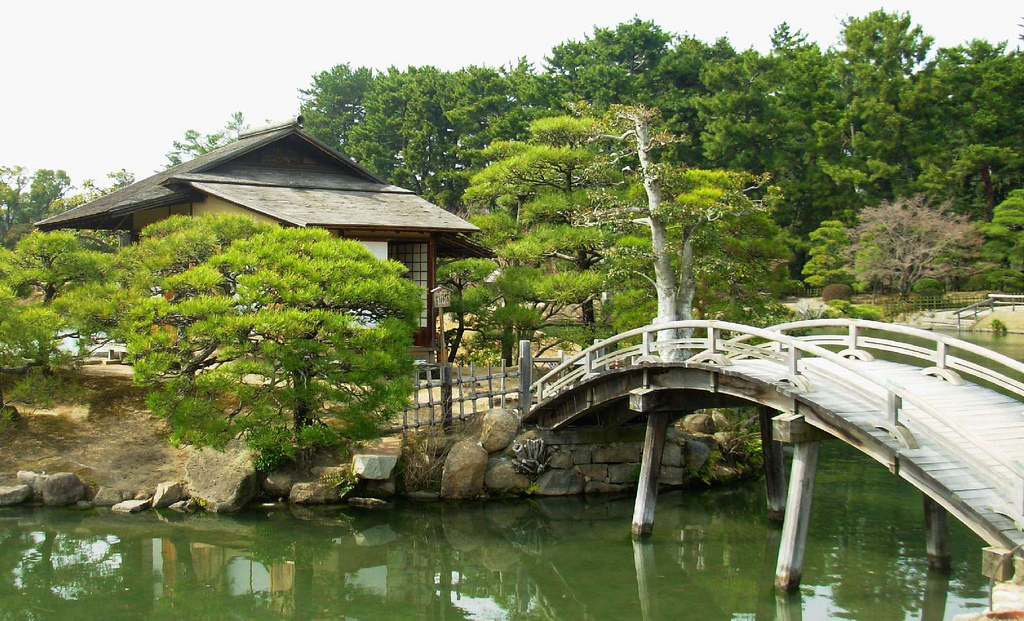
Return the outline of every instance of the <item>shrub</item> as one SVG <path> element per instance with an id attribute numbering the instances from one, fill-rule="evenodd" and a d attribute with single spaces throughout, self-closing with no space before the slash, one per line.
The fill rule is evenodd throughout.
<path id="1" fill-rule="evenodd" d="M 881 321 L 883 316 L 881 307 L 876 305 L 866 304 L 855 305 L 845 300 L 833 300 L 828 302 L 829 316 L 835 318 L 846 317 L 850 318 L 877 321 Z"/>
<path id="2" fill-rule="evenodd" d="M 253 454 L 253 463 L 257 470 L 264 472 L 271 472 L 294 460 L 296 456 L 296 452 L 293 433 L 285 424 L 269 424 L 250 428 L 247 440 L 247 444 Z"/>
<path id="3" fill-rule="evenodd" d="M 913 286 L 912 291 L 919 295 L 941 295 L 945 289 L 942 283 L 936 279 L 927 277 L 921 279 Z"/>
<path id="4" fill-rule="evenodd" d="M 1005 323 L 998 319 L 993 319 L 991 323 L 991 329 L 996 333 L 1000 335 L 1006 335 L 1008 332 L 1008 328 Z"/>
<path id="5" fill-rule="evenodd" d="M 850 300 L 852 296 L 852 289 L 848 284 L 829 284 L 823 288 L 821 298 L 825 303 L 835 300 Z"/>
<path id="6" fill-rule="evenodd" d="M 966 279 L 966 280 L 961 288 L 964 291 L 983 291 L 991 289 L 992 287 L 990 278 L 988 274 L 975 274 Z"/>

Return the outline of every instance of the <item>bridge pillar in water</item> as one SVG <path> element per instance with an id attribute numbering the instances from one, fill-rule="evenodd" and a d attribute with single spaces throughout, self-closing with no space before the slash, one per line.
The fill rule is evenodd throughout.
<path id="1" fill-rule="evenodd" d="M 772 418 L 779 412 L 766 406 L 757 405 L 764 466 L 767 497 L 767 507 L 769 519 L 776 521 L 783 521 L 786 507 L 786 486 L 782 443 L 775 439 L 772 427 Z"/>
<path id="2" fill-rule="evenodd" d="M 781 540 L 776 570 L 776 588 L 781 591 L 792 591 L 798 588 L 802 575 L 802 568 L 809 525 L 814 483 L 815 483 L 820 440 L 827 436 L 806 422 L 802 416 L 795 414 L 784 414 L 773 418 L 773 432 L 781 442 L 794 443 L 794 452 Z"/>
<path id="3" fill-rule="evenodd" d="M 927 495 L 923 495 L 924 506 L 926 541 L 926 549 L 928 560 L 929 569 L 948 570 L 951 566 L 951 557 L 948 526 L 946 509 Z"/>
<path id="4" fill-rule="evenodd" d="M 641 463 L 637 493 L 635 501 L 631 532 L 634 540 L 650 535 L 653 530 L 654 514 L 663 451 L 669 418 L 669 411 L 654 411 L 649 413 Z"/>

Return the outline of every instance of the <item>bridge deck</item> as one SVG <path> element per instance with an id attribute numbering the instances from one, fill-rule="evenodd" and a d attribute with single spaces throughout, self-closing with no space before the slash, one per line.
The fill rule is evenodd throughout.
<path id="1" fill-rule="evenodd" d="M 925 479 L 924 483 L 944 492 L 946 508 L 956 512 L 960 503 L 974 511 L 1015 545 L 1024 543 L 1024 534 L 1007 515 L 1012 509 L 1000 492 L 974 474 L 980 466 L 1000 475 L 1011 476 L 1005 467 L 975 450 L 968 440 L 911 404 L 904 405 L 899 420 L 912 434 L 918 448 L 906 448 L 886 428 L 878 426 L 886 419 L 878 404 L 886 398 L 883 388 L 826 360 L 814 358 L 801 361 L 802 372 L 811 382 L 814 392 L 802 393 L 802 398 L 829 410 L 892 450 L 897 457 L 896 472 L 907 479 Z M 877 360 L 872 362 L 855 361 L 862 373 L 912 389 L 936 408 L 998 447 L 1017 460 L 1024 462 L 1024 405 L 1012 398 L 970 382 L 955 386 L 939 378 L 921 375 L 919 367 Z M 729 366 L 728 370 L 773 383 L 778 377 L 778 364 L 765 360 L 739 360 Z M 991 540 L 990 533 L 978 531 L 981 537 Z M 974 454 L 970 461 L 963 456 Z"/>
<path id="2" fill-rule="evenodd" d="M 788 500 L 783 503 L 769 494 L 769 505 L 786 504 L 783 537 L 776 573 L 776 586 L 787 591 L 799 583 L 819 441 L 809 424 L 861 450 L 924 493 L 929 560 L 943 565 L 945 514 L 950 513 L 991 545 L 1012 549 L 1024 544 L 1024 363 L 959 339 L 903 326 L 848 319 L 823 319 L 788 323 L 765 328 L 712 320 L 684 320 L 641 327 L 599 342 L 568 359 L 529 385 L 538 402 L 526 411 L 524 419 L 554 430 L 587 424 L 613 428 L 644 414 L 649 414 L 641 485 L 633 518 L 634 536 L 651 532 L 658 469 L 647 462 L 647 450 L 657 459 L 668 417 L 696 409 L 753 404 L 791 414 L 775 419 L 774 427 L 796 445 Z M 781 470 L 781 458 L 776 450 L 773 471 Z M 876 353 L 890 359 L 895 354 L 897 362 L 876 359 Z"/>

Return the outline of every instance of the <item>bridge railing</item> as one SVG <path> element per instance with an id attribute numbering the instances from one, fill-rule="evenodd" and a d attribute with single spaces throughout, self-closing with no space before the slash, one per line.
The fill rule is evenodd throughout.
<path id="1" fill-rule="evenodd" d="M 1024 363 L 959 339 L 922 330 L 879 322 L 844 319 L 824 319 L 795 322 L 764 328 L 719 321 L 695 320 L 644 326 L 596 343 L 571 357 L 534 382 L 530 388 L 539 404 L 591 377 L 619 367 L 671 361 L 725 365 L 735 360 L 754 359 L 770 360 L 780 366 L 779 381 L 807 391 L 810 387 L 801 359 L 808 356 L 824 359 L 854 375 L 856 383 L 840 377 L 833 377 L 877 405 L 884 416 L 878 424 L 898 436 L 901 410 L 908 403 L 967 442 L 973 447 L 968 450 L 955 438 L 931 437 L 936 442 L 959 457 L 1010 501 L 1019 521 L 1024 513 L 1024 463 L 1019 455 L 1011 454 L 939 410 L 924 396 L 870 372 L 863 362 L 872 359 L 870 351 L 886 351 L 926 362 L 924 372 L 954 383 L 961 382 L 960 373 L 1003 389 L 1024 401 Z M 843 328 L 840 334 L 789 334 L 813 330 Z M 976 357 L 974 361 L 955 355 L 956 350 Z M 892 339 L 874 335 L 879 332 L 896 337 Z M 825 346 L 839 347 L 841 351 L 832 351 Z M 815 372 L 828 373 L 818 367 Z M 920 342 L 907 342 L 908 337 Z"/>

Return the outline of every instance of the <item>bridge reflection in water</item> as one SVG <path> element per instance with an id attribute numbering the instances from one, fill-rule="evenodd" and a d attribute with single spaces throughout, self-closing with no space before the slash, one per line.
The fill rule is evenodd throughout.
<path id="1" fill-rule="evenodd" d="M 742 619 L 767 620 L 844 618 L 866 620 L 922 619 L 936 621 L 984 604 L 986 584 L 978 572 L 977 538 L 958 524 L 951 524 L 955 563 L 950 573 L 928 571 L 919 530 L 922 510 L 909 485 L 879 469 L 864 467 L 866 459 L 843 447 L 826 447 L 815 516 L 830 526 L 810 531 L 803 588 L 794 594 L 775 594 L 773 579 L 780 530 L 765 518 L 763 486 L 753 482 L 724 490 L 664 493 L 659 502 L 659 527 L 653 538 L 634 544 L 621 527 L 632 511 L 632 498 L 557 498 L 475 504 L 405 504 L 382 512 L 293 511 L 287 507 L 265 508 L 236 518 L 117 516 L 99 512 L 26 511 L 0 513 L 0 618 L 153 619 L 596 619 Z"/>

